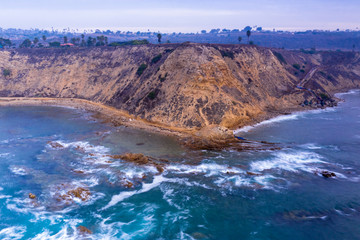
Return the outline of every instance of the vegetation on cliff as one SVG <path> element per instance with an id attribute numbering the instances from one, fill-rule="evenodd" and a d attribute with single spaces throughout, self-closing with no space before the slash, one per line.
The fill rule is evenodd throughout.
<path id="1" fill-rule="evenodd" d="M 0 68 L 3 73 L 6 68 L 12 75 L 0 75 L 0 97 L 25 96 L 23 97 L 34 97 L 80 98 L 108 105 L 125 111 L 132 115 L 170 128 L 185 129 L 198 129 L 215 124 L 230 128 L 246 125 L 279 114 L 306 107 L 318 107 L 334 104 L 329 100 L 334 92 L 347 89 L 360 87 L 360 58 L 358 53 L 346 52 L 318 52 L 310 54 L 300 52 L 241 45 L 173 44 L 123 46 L 119 48 L 108 47 L 96 48 L 83 48 L 23 49 L 0 51 Z M 297 88 L 298 84 L 303 81 L 303 87 L 312 91 Z"/>

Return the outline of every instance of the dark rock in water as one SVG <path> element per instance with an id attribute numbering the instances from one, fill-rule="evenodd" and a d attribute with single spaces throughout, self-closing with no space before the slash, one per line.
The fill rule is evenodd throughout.
<path id="1" fill-rule="evenodd" d="M 252 172 L 248 171 L 246 173 L 251 176 L 261 176 L 262 174 Z"/>
<path id="2" fill-rule="evenodd" d="M 126 181 L 126 183 L 122 185 L 127 188 L 132 188 L 133 187 L 133 183 L 129 181 Z"/>
<path id="3" fill-rule="evenodd" d="M 159 173 L 162 173 L 164 170 L 162 166 L 158 165 L 156 165 L 156 169 L 157 169 Z"/>
<path id="4" fill-rule="evenodd" d="M 73 172 L 79 174 L 84 174 L 84 171 L 80 170 L 76 170 L 72 169 Z"/>
<path id="5" fill-rule="evenodd" d="M 322 171 L 321 173 L 323 177 L 328 178 L 336 177 L 336 174 L 332 172 L 326 171 Z"/>
<path id="6" fill-rule="evenodd" d="M 77 227 L 78 231 L 82 234 L 92 234 L 92 231 L 85 227 L 80 225 L 80 226 Z"/>
<path id="7" fill-rule="evenodd" d="M 154 165 L 160 174 L 164 171 L 163 164 L 155 161 L 155 158 L 149 157 L 144 155 L 140 153 L 125 153 L 127 154 L 117 155 L 108 155 L 108 157 L 110 157 L 114 159 L 121 159 L 126 161 L 131 162 L 138 165 Z M 166 160 L 160 159 L 161 162 L 169 162 Z"/>
<path id="8" fill-rule="evenodd" d="M 57 142 L 50 141 L 46 143 L 52 147 L 52 148 L 59 149 L 64 148 L 64 146 Z"/>
<path id="9" fill-rule="evenodd" d="M 127 154 L 119 155 L 111 155 L 110 157 L 114 159 L 121 159 L 127 161 L 132 162 L 139 165 L 144 165 L 149 163 L 149 158 L 146 156 L 140 153 L 125 153 Z"/>
<path id="10" fill-rule="evenodd" d="M 89 190 L 85 188 L 81 187 L 78 187 L 78 188 L 71 190 L 67 192 L 68 195 L 74 197 L 81 199 L 83 201 L 85 201 L 89 199 L 90 195 L 91 195 Z"/>
<path id="11" fill-rule="evenodd" d="M 136 143 L 137 146 L 141 146 L 145 144 L 146 143 Z"/>
<path id="12" fill-rule="evenodd" d="M 36 197 L 36 195 L 32 193 L 29 193 L 29 198 L 31 199 L 35 199 Z"/>
<path id="13" fill-rule="evenodd" d="M 70 186 L 66 184 L 60 184 L 56 189 L 56 193 L 54 196 L 57 201 L 65 204 L 68 205 L 74 203 L 73 198 L 77 198 L 83 201 L 87 201 L 90 198 L 91 194 L 90 190 L 84 187 L 77 187 L 72 189 L 71 189 L 73 186 Z M 65 191 L 67 190 L 65 189 L 69 189 L 69 188 L 72 190 Z M 66 193 L 62 193 L 65 192 L 66 191 Z"/>

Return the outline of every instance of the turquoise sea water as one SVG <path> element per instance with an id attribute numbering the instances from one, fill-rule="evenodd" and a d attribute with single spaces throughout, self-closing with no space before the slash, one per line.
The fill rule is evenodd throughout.
<path id="1" fill-rule="evenodd" d="M 255 140 L 263 140 L 277 143 L 283 148 L 275 151 L 250 151 L 246 152 L 226 151 L 219 152 L 186 150 L 173 138 L 121 127 L 116 128 L 93 120 L 88 114 L 78 110 L 55 107 L 0 107 L 0 239 L 311 239 L 360 239 L 360 91 L 353 91 L 348 94 L 341 95 L 346 101 L 335 108 L 288 115 L 267 121 L 253 128 L 240 129 L 238 135 Z M 154 166 L 139 166 L 116 159 L 111 159 L 108 154 L 120 154 L 133 152 L 170 160 L 160 175 Z M 78 188 L 90 189 L 80 197 L 72 196 L 64 197 L 68 192 Z M 325 170 L 335 172 L 337 177 L 329 179 L 322 177 L 320 172 Z M 93 234 L 84 234 L 79 231 L 78 226 L 86 226 Z M 37 196 L 35 200 L 29 198 L 29 192 Z M 54 147 L 50 142 L 61 144 L 61 148 Z"/>

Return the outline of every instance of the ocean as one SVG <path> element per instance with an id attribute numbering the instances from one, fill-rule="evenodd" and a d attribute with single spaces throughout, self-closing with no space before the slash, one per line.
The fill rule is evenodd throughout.
<path id="1" fill-rule="evenodd" d="M 296 113 L 271 119 L 251 127 L 247 127 L 237 130 L 236 134 L 247 139 L 274 143 L 280 149 L 238 152 L 231 150 L 218 151 L 190 150 L 183 147 L 175 138 L 137 130 L 122 126 L 116 127 L 100 122 L 84 111 L 69 108 L 53 107 L 0 107 L 0 239 L 272 239 L 286 240 L 291 239 L 360 239 L 360 90 L 337 95 L 344 99 L 337 107 Z M 126 153 L 142 153 L 164 162 L 162 174 L 153 165 L 137 165 L 111 156 Z M 329 178 L 322 176 L 323 171 L 333 172 L 336 176 Z"/>

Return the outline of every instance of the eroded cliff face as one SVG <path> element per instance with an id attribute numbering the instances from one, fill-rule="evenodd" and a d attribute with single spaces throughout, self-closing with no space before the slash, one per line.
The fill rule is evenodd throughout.
<path id="1" fill-rule="evenodd" d="M 295 88 L 312 68 L 317 68 L 314 74 L 304 86 L 328 95 L 337 91 L 360 87 L 360 58 L 358 53 L 325 52 L 313 54 L 270 49 L 251 46 L 190 44 L 166 44 L 162 45 L 133 46 L 117 48 L 27 49 L 0 51 L 0 70 L 10 70 L 10 75 L 0 73 L 0 97 L 20 96 L 35 97 L 81 98 L 122 109 L 141 118 L 167 126 L 188 129 L 197 129 L 214 124 L 229 127 L 238 127 L 266 117 L 272 112 L 285 112 L 297 108 L 307 99 L 313 98 L 310 93 Z M 147 68 L 140 75 L 136 72 L 141 64 L 146 64 Z"/>

